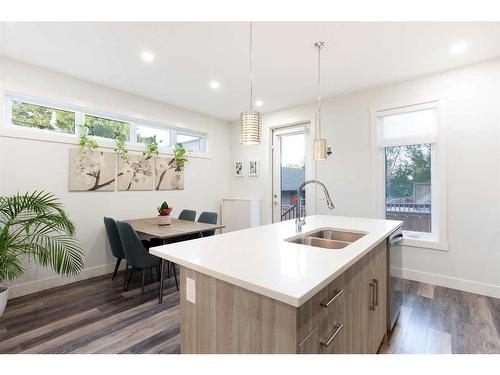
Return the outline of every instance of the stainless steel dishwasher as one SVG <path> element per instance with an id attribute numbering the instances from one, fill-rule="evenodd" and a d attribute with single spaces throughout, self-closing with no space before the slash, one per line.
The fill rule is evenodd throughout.
<path id="1" fill-rule="evenodd" d="M 388 241 L 388 280 L 387 284 L 388 288 L 387 328 L 389 338 L 399 315 L 403 302 L 404 292 L 403 294 L 402 273 L 402 250 L 403 234 L 400 227 L 389 236 Z"/>

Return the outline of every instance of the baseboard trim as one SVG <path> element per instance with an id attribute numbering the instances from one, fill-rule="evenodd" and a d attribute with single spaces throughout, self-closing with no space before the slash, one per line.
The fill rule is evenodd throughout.
<path id="1" fill-rule="evenodd" d="M 71 278 L 56 276 L 46 278 L 8 286 L 9 292 L 9 299 L 18 297 L 44 290 L 68 284 L 113 272 L 114 271 L 115 263 L 110 263 L 112 264 L 101 265 L 84 269 L 78 276 Z M 121 269 L 125 269 L 122 263 Z"/>
<path id="2" fill-rule="evenodd" d="M 435 285 L 483 295 L 495 298 L 500 298 L 500 286 L 463 279 L 457 278 L 421 271 L 403 268 L 401 274 L 403 278 Z"/>

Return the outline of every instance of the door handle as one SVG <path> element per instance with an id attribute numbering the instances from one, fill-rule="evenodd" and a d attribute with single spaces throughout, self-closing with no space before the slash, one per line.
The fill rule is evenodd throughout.
<path id="1" fill-rule="evenodd" d="M 373 279 L 372 282 L 374 283 L 375 289 L 375 294 L 374 305 L 377 306 L 378 306 L 379 294 L 379 286 L 378 279 Z"/>
<path id="2" fill-rule="evenodd" d="M 375 293 L 376 286 L 372 279 L 372 281 L 369 284 L 371 298 L 371 302 L 369 308 L 371 311 L 375 311 L 376 310 L 375 299 Z"/>

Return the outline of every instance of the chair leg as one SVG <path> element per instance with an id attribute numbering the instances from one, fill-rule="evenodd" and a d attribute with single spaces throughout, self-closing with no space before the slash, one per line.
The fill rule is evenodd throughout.
<path id="1" fill-rule="evenodd" d="M 126 286 L 125 290 L 128 290 L 130 283 L 131 282 L 134 270 L 133 266 L 132 268 L 131 266 L 129 277 L 128 275 L 128 279 L 126 283 Z"/>
<path id="2" fill-rule="evenodd" d="M 126 262 L 126 266 L 124 278 L 124 284 L 123 288 L 125 292 L 127 285 L 128 272 L 129 272 L 128 262 Z"/>
<path id="3" fill-rule="evenodd" d="M 172 261 L 173 272 L 176 286 L 177 292 L 179 289 L 179 288 L 176 272 L 175 265 Z"/>
<path id="4" fill-rule="evenodd" d="M 146 272 L 146 268 L 143 268 L 142 271 L 142 278 L 141 295 L 141 305 L 143 302 L 144 294 L 145 278 Z"/>
<path id="5" fill-rule="evenodd" d="M 112 282 L 115 279 L 117 272 L 119 268 L 121 262 L 121 258 L 117 258 L 117 260 L 114 271 L 112 278 Z"/>

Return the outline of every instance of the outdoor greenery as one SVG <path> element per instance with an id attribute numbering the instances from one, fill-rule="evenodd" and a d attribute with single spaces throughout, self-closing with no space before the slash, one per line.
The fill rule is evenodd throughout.
<path id="1" fill-rule="evenodd" d="M 113 139 L 118 140 L 129 141 L 129 123 L 116 120 L 113 120 L 95 116 L 85 115 L 85 127 L 87 128 L 90 135 Z"/>
<path id="2" fill-rule="evenodd" d="M 84 253 L 75 237 L 75 227 L 57 199 L 53 194 L 41 191 L 22 194 L 18 193 L 12 196 L 0 196 L 0 282 L 7 280 L 12 280 L 21 276 L 25 271 L 22 264 L 23 259 L 32 260 L 43 266 L 49 266 L 59 274 L 69 276 L 77 275 L 84 268 Z"/>
<path id="3" fill-rule="evenodd" d="M 389 147 L 385 148 L 386 185 L 386 199 L 389 200 L 395 198 L 413 197 L 414 183 L 430 183 L 431 179 L 431 148 L 430 144 L 421 144 L 417 145 L 413 145 Z"/>
<path id="4" fill-rule="evenodd" d="M 16 101 L 12 101 L 12 123 L 18 126 L 22 126 L 57 131 L 67 133 L 75 133 L 75 113 L 69 111 L 61 110 L 43 106 Z"/>

